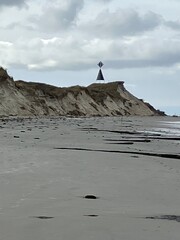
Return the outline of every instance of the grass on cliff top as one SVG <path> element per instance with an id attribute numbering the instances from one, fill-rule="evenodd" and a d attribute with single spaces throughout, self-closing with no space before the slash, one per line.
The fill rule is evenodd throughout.
<path id="1" fill-rule="evenodd" d="M 41 91 L 44 95 L 56 98 L 61 98 L 65 97 L 68 93 L 72 93 L 75 97 L 82 91 L 84 91 L 93 98 L 96 102 L 101 103 L 106 99 L 108 95 L 113 98 L 119 99 L 123 100 L 118 91 L 117 90 L 118 86 L 118 82 L 108 83 L 94 83 L 87 87 L 83 87 L 78 85 L 77 86 L 67 87 L 63 87 L 63 88 L 50 85 L 42 83 L 28 82 L 20 81 L 16 81 L 15 83 L 18 88 L 23 91 L 28 93 L 28 95 L 36 95 L 37 90 Z"/>
<path id="2" fill-rule="evenodd" d="M 89 92 L 90 96 L 95 100 L 102 103 L 107 97 L 108 95 L 112 98 L 115 99 L 119 99 L 123 101 L 124 99 L 124 97 L 123 99 L 118 91 L 117 92 L 119 82 L 112 82 L 110 83 L 96 83 L 92 84 L 86 88 L 90 91 Z M 123 82 L 121 82 L 120 83 L 123 87 Z"/>
<path id="3" fill-rule="evenodd" d="M 29 95 L 33 95 L 36 94 L 36 91 L 42 91 L 42 92 L 44 95 L 53 97 L 62 98 L 68 94 L 68 92 L 70 92 L 77 96 L 81 90 L 85 90 L 87 88 L 78 86 L 68 87 L 63 87 L 65 88 L 58 87 L 51 85 L 43 83 L 30 82 L 26 82 L 21 80 L 15 82 L 17 88 L 18 88 L 23 91 L 27 92 Z"/>
<path id="4" fill-rule="evenodd" d="M 8 78 L 9 76 L 7 72 L 7 70 L 3 69 L 5 68 L 0 67 L 0 78 Z"/>
<path id="5" fill-rule="evenodd" d="M 57 92 L 61 91 L 61 89 L 57 87 L 50 85 L 42 83 L 28 82 L 23 81 L 19 80 L 21 81 L 16 81 L 15 83 L 17 88 L 18 88 L 22 91 L 26 92 L 30 95 L 35 95 L 37 91 L 43 91 L 41 92 L 45 95 L 52 96 L 56 97 L 57 96 Z"/>

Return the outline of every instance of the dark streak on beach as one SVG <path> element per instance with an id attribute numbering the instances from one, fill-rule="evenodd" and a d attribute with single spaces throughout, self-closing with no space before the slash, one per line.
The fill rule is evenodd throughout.
<path id="1" fill-rule="evenodd" d="M 176 159 L 180 159 L 180 155 L 178 154 L 174 154 L 158 153 L 152 153 L 144 152 L 128 151 L 113 150 L 97 149 L 80 148 L 70 148 L 62 147 L 58 147 L 53 149 L 61 150 L 65 150 L 80 151 L 98 152 L 113 153 L 120 153 L 135 154 L 149 156 L 158 157 L 167 158 Z"/>

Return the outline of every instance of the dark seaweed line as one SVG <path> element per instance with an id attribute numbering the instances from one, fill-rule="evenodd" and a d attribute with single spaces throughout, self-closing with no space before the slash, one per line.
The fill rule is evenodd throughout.
<path id="1" fill-rule="evenodd" d="M 140 139 L 144 140 L 142 139 L 157 140 L 169 140 L 180 141 L 180 137 L 164 137 L 160 136 L 162 137 L 150 136 L 152 135 L 148 136 L 147 135 L 143 136 L 130 136 L 132 137 L 127 136 L 123 136 L 122 138 L 134 140 L 132 139 L 139 139 L 142 140 Z"/>
<path id="2" fill-rule="evenodd" d="M 81 130 L 86 131 L 94 131 L 105 132 L 114 133 L 123 134 L 132 135 L 136 135 L 135 138 L 140 138 L 145 137 L 149 139 L 158 140 L 169 140 L 180 141 L 180 137 L 164 137 L 160 134 L 148 133 L 133 131 L 134 132 L 128 131 L 121 131 L 109 130 L 105 130 L 93 128 L 84 128 Z M 132 136 L 131 138 L 133 138 Z"/>
<path id="3" fill-rule="evenodd" d="M 119 141 L 126 141 L 141 142 L 151 142 L 151 140 L 167 140 L 180 141 L 180 137 L 169 137 L 171 138 L 165 137 L 148 137 L 148 139 L 142 139 L 142 137 L 138 138 L 140 139 L 135 139 L 135 141 L 132 137 L 127 139 L 126 138 L 128 137 L 123 137 L 125 138 L 118 140 L 119 139 L 112 140 L 114 139 L 106 139 L 103 141 L 110 141 L 114 142 Z M 139 137 L 134 137 L 137 138 Z"/>
<path id="4" fill-rule="evenodd" d="M 123 131 L 109 130 L 102 129 L 92 128 L 83 128 L 80 130 L 85 131 L 93 131 L 102 132 L 117 133 L 122 134 L 137 135 L 143 135 L 143 132 L 139 132 L 133 131 L 134 132 L 130 131 Z M 148 134 L 148 136 L 162 136 L 159 134 Z"/>
<path id="5" fill-rule="evenodd" d="M 180 216 L 172 215 L 162 215 L 160 216 L 154 216 L 146 217 L 146 219 L 163 220 L 167 220 L 180 222 Z"/>
<path id="6" fill-rule="evenodd" d="M 128 141 L 126 142 L 111 142 L 107 143 L 107 142 L 104 144 L 115 145 L 132 145 L 135 143 L 133 142 Z"/>
<path id="7" fill-rule="evenodd" d="M 58 147 L 53 149 L 62 150 L 68 150 L 81 151 L 98 152 L 115 153 L 120 153 L 135 154 L 149 156 L 159 157 L 166 158 L 176 159 L 180 159 L 180 155 L 176 154 L 157 153 L 140 152 L 132 151 L 125 151 L 113 150 L 97 149 L 78 148 L 72 148 L 62 147 Z"/>
<path id="8" fill-rule="evenodd" d="M 115 143 L 118 142 L 123 142 L 125 145 L 125 141 L 127 143 L 131 142 L 129 143 L 134 142 L 132 143 L 137 142 L 148 142 L 148 143 L 152 141 L 148 139 L 119 139 L 121 140 L 115 139 L 104 139 L 104 141 L 107 141 Z"/>

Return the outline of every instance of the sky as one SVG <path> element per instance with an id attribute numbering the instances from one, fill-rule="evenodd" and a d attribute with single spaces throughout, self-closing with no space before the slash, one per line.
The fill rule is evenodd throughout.
<path id="1" fill-rule="evenodd" d="M 42 82 L 62 87 L 76 85 L 86 86 L 96 82 L 96 78 L 98 71 L 97 63 L 100 61 L 104 62 L 103 71 L 105 82 L 120 81 L 124 81 L 126 89 L 139 98 L 152 104 L 154 107 L 163 111 L 170 115 L 180 115 L 180 0 L 71 0 L 0 0 L 0 65 L 8 70 L 8 73 L 16 80 L 21 80 L 38 82 Z"/>

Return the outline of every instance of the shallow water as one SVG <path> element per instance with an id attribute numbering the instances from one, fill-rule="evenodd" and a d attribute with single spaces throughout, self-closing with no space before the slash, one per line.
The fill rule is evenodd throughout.
<path id="1" fill-rule="evenodd" d="M 164 121 L 160 122 L 162 125 L 161 127 L 156 129 L 158 133 L 159 131 L 161 134 L 170 135 L 180 136 L 180 121 Z"/>

